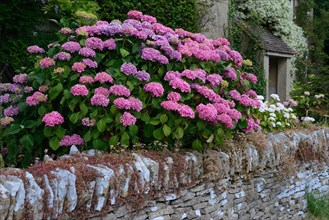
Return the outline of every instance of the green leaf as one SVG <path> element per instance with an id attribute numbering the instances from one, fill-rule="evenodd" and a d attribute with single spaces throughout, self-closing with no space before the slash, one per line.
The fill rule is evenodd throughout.
<path id="1" fill-rule="evenodd" d="M 27 134 L 23 136 L 20 140 L 20 142 L 23 148 L 26 148 L 32 150 L 32 148 L 34 145 L 34 139 L 32 135 L 31 134 Z"/>
<path id="2" fill-rule="evenodd" d="M 150 117 L 149 114 L 145 113 L 143 113 L 141 117 L 141 120 L 145 122 L 146 123 L 148 123 L 150 121 Z"/>
<path id="3" fill-rule="evenodd" d="M 143 132 L 144 136 L 148 138 L 151 138 L 153 133 L 152 133 L 154 130 L 154 126 L 149 124 L 146 124 L 144 127 Z"/>
<path id="4" fill-rule="evenodd" d="M 175 131 L 174 133 L 174 137 L 177 139 L 181 139 L 184 135 L 184 131 L 182 127 L 178 127 Z"/>
<path id="5" fill-rule="evenodd" d="M 124 48 L 120 48 L 120 53 L 122 56 L 123 57 L 127 57 L 130 53 L 126 50 Z"/>
<path id="6" fill-rule="evenodd" d="M 76 124 L 80 117 L 80 112 L 76 112 L 78 113 L 74 113 L 69 116 L 69 120 L 74 124 Z"/>
<path id="7" fill-rule="evenodd" d="M 31 128 L 37 125 L 37 121 L 31 120 L 26 120 L 25 122 L 24 120 L 23 126 L 26 128 Z"/>
<path id="8" fill-rule="evenodd" d="M 131 125 L 130 127 L 129 125 L 129 130 L 131 135 L 137 135 L 138 131 L 138 127 L 135 125 Z"/>
<path id="9" fill-rule="evenodd" d="M 4 136 L 7 135 L 11 135 L 19 133 L 22 129 L 22 128 L 21 126 L 16 124 L 12 124 L 10 127 L 5 130 L 4 135 Z"/>
<path id="10" fill-rule="evenodd" d="M 135 86 L 134 85 L 131 81 L 127 81 L 126 83 L 128 86 L 131 92 L 133 90 Z"/>
<path id="11" fill-rule="evenodd" d="M 90 116 L 91 118 L 95 118 L 98 114 L 98 110 L 97 109 L 91 113 Z"/>
<path id="12" fill-rule="evenodd" d="M 51 137 L 54 133 L 52 128 L 47 126 L 43 129 L 43 132 L 46 138 L 47 137 Z"/>
<path id="13" fill-rule="evenodd" d="M 100 139 L 94 139 L 93 142 L 93 146 L 95 149 L 108 150 L 108 146 L 109 148 L 108 144 Z"/>
<path id="14" fill-rule="evenodd" d="M 121 145 L 129 146 L 129 140 L 130 138 L 127 132 L 123 132 L 121 136 L 121 141 L 120 139 Z"/>
<path id="15" fill-rule="evenodd" d="M 241 129 L 243 129 L 247 127 L 248 126 L 248 122 L 245 120 L 240 120 L 238 124 L 238 127 Z"/>
<path id="16" fill-rule="evenodd" d="M 86 115 L 88 112 L 88 108 L 85 103 L 86 102 L 81 102 L 79 106 L 80 108 L 82 117 Z"/>
<path id="17" fill-rule="evenodd" d="M 55 132 L 57 137 L 61 139 L 62 138 L 64 137 L 65 133 L 65 129 L 60 127 L 55 129 L 57 130 Z"/>
<path id="18" fill-rule="evenodd" d="M 105 122 L 104 118 L 101 119 L 96 123 L 98 131 L 100 132 L 104 132 L 106 127 L 106 120 Z"/>
<path id="19" fill-rule="evenodd" d="M 53 100 L 63 91 L 63 87 L 61 83 L 58 83 L 57 85 L 49 90 L 49 99 L 51 100 Z"/>
<path id="20" fill-rule="evenodd" d="M 110 112 L 113 114 L 115 114 L 117 111 L 117 107 L 114 105 L 113 104 L 110 108 Z"/>
<path id="21" fill-rule="evenodd" d="M 168 137 L 171 133 L 171 128 L 165 124 L 164 124 L 163 128 L 163 132 L 166 137 Z"/>
<path id="22" fill-rule="evenodd" d="M 168 118 L 166 114 L 162 114 L 160 117 L 160 120 L 162 124 L 165 124 L 168 120 Z"/>
<path id="23" fill-rule="evenodd" d="M 204 129 L 206 126 L 206 122 L 200 120 L 200 121 L 197 122 L 197 126 L 199 131 Z"/>
<path id="24" fill-rule="evenodd" d="M 158 140 L 162 140 L 164 136 L 164 134 L 162 128 L 159 128 L 155 130 L 154 129 L 153 134 L 154 138 L 156 138 Z"/>
<path id="25" fill-rule="evenodd" d="M 119 137 L 116 135 L 115 135 L 111 137 L 109 141 L 109 144 L 115 146 L 117 145 L 119 141 Z"/>
<path id="26" fill-rule="evenodd" d="M 222 128 L 218 128 L 217 130 L 217 134 L 219 137 L 223 137 L 224 135 L 224 130 Z"/>
<path id="27" fill-rule="evenodd" d="M 67 98 L 67 100 L 70 99 L 71 95 L 72 96 L 69 90 L 65 89 L 63 93 L 63 94 L 66 100 Z"/>
<path id="28" fill-rule="evenodd" d="M 106 55 L 102 53 L 98 53 L 97 52 L 96 57 L 95 59 L 97 63 L 100 63 L 102 61 L 105 56 Z"/>
<path id="29" fill-rule="evenodd" d="M 55 151 L 59 148 L 60 144 L 60 139 L 57 137 L 55 136 L 51 138 L 49 142 L 49 145 L 51 149 Z"/>
<path id="30" fill-rule="evenodd" d="M 99 133 L 98 129 L 94 129 L 91 131 L 91 135 L 93 139 L 97 139 L 100 135 L 100 131 Z"/>
<path id="31" fill-rule="evenodd" d="M 45 107 L 44 106 L 40 106 L 38 110 L 38 114 L 41 116 L 45 115 L 45 114 L 47 111 Z"/>
<path id="32" fill-rule="evenodd" d="M 153 125 L 157 125 L 161 122 L 158 120 L 153 120 L 149 122 L 149 124 Z"/>
<path id="33" fill-rule="evenodd" d="M 24 112 L 26 110 L 27 106 L 26 102 L 20 102 L 18 105 L 18 107 L 20 111 L 20 112 Z"/>
<path id="34" fill-rule="evenodd" d="M 202 144 L 200 140 L 198 139 L 197 139 L 193 141 L 192 146 L 193 149 L 200 152 L 202 149 Z"/>
<path id="35" fill-rule="evenodd" d="M 89 142 L 91 139 L 91 131 L 89 130 L 84 134 L 83 138 L 85 142 Z"/>

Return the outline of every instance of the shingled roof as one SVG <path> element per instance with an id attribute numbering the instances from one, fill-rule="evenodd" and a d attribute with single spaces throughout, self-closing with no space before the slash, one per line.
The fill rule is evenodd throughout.
<path id="1" fill-rule="evenodd" d="M 267 51 L 285 54 L 294 55 L 296 52 L 290 47 L 279 37 L 275 36 L 268 30 L 262 27 L 256 26 L 248 26 L 248 31 L 257 38 L 260 42 L 262 48 Z"/>

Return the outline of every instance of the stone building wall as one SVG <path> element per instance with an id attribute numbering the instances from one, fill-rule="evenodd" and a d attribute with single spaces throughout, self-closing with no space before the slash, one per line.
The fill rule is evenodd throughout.
<path id="1" fill-rule="evenodd" d="M 63 156 L 60 160 L 52 161 L 48 157 L 43 165 L 35 165 L 26 170 L 12 169 L 2 169 L 0 177 L 0 219 L 91 219 L 95 220 L 108 219 L 154 219 L 158 220 L 173 219 L 304 219 L 306 208 L 305 193 L 317 190 L 324 193 L 329 192 L 329 172 L 328 168 L 329 144 L 329 128 L 325 128 L 312 131 L 294 131 L 287 133 L 268 134 L 264 140 L 260 138 L 255 141 L 234 142 L 231 150 L 210 150 L 202 154 L 195 152 L 168 153 L 164 152 L 158 153 L 141 151 L 123 155 L 102 155 L 93 150 L 81 153 L 73 146 L 69 155 Z"/>
<path id="2" fill-rule="evenodd" d="M 227 37 L 228 20 L 229 8 L 229 0 L 197 0 L 201 3 L 208 6 L 209 7 L 203 8 L 200 9 L 205 12 L 202 15 L 200 24 L 201 26 L 201 32 L 208 38 L 212 39 L 216 39 L 220 37 Z"/>

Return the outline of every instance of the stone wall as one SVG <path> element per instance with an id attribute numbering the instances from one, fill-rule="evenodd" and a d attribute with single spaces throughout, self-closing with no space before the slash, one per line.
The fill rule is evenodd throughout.
<path id="1" fill-rule="evenodd" d="M 201 28 L 201 32 L 208 38 L 212 39 L 216 39 L 220 37 L 227 37 L 228 20 L 229 6 L 229 0 L 197 0 L 202 4 L 207 6 L 205 8 L 201 8 L 201 11 L 203 11 L 200 24 Z"/>
<path id="2" fill-rule="evenodd" d="M 43 165 L 35 165 L 25 170 L 2 168 L 0 178 L 0 219 L 130 219 L 239 219 L 304 219 L 306 208 L 305 193 L 317 190 L 324 193 L 329 192 L 329 171 L 328 167 L 329 145 L 329 128 L 312 131 L 297 131 L 286 133 L 268 134 L 262 143 L 261 137 L 255 141 L 233 142 L 234 150 L 208 151 L 203 154 L 192 152 L 169 153 L 165 152 L 154 153 L 141 151 L 122 155 L 101 155 L 95 150 L 79 153 L 75 147 L 71 148 L 70 155 L 66 155 L 54 162 L 47 157 Z"/>

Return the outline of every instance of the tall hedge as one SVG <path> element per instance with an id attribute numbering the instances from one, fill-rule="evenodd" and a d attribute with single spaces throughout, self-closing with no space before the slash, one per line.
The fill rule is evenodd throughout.
<path id="1" fill-rule="evenodd" d="M 97 0 L 100 7 L 98 14 L 100 19 L 112 21 L 111 20 L 115 19 L 124 20 L 127 18 L 127 12 L 131 10 L 138 10 L 144 13 L 149 15 L 156 16 L 158 21 L 163 24 L 172 28 L 182 28 L 194 32 L 199 32 L 199 14 L 196 5 L 196 0 L 128 0 L 130 1 L 114 0 L 109 1 L 107 0 Z"/>

